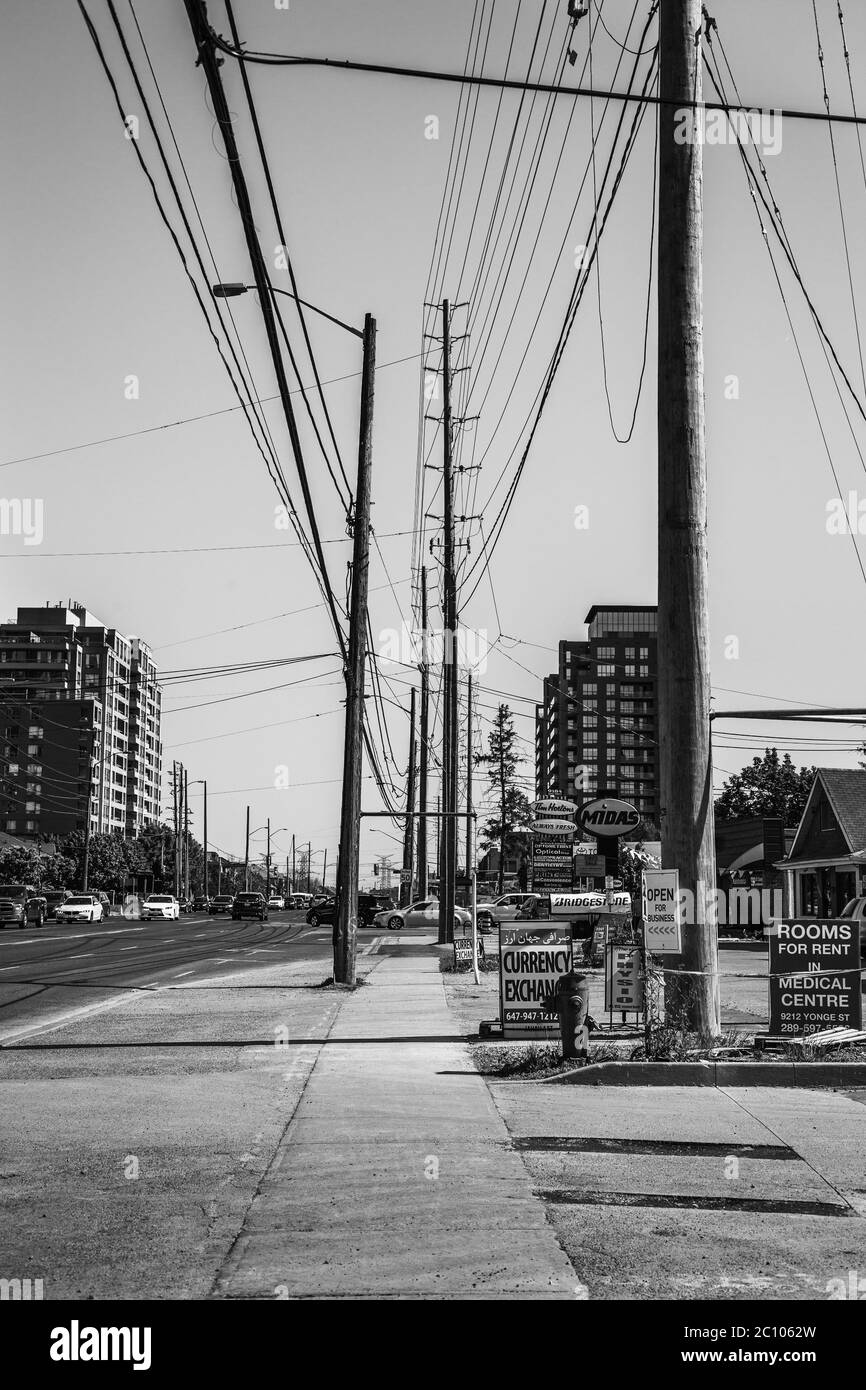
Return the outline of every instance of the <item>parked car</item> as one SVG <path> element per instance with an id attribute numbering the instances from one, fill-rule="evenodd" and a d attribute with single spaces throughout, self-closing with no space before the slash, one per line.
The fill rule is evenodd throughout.
<path id="1" fill-rule="evenodd" d="M 301 909 L 305 910 L 309 908 L 313 901 L 312 895 L 304 892 L 296 892 L 291 895 L 288 905 L 293 909 Z"/>
<path id="2" fill-rule="evenodd" d="M 389 908 L 377 913 L 373 921 L 376 926 L 394 930 L 417 927 L 432 929 L 439 923 L 439 900 L 435 898 L 428 898 L 409 905 L 405 908 Z M 455 907 L 454 930 L 462 933 L 471 929 L 471 913 L 462 908 Z"/>
<path id="3" fill-rule="evenodd" d="M 859 922 L 861 949 L 861 964 L 866 960 L 866 897 L 862 896 L 850 900 L 844 905 L 840 917 L 854 918 Z"/>
<path id="4" fill-rule="evenodd" d="M 23 929 L 30 925 L 41 928 L 48 917 L 48 908 L 46 900 L 33 885 L 17 883 L 13 884 L 0 885 L 0 926 L 13 925 Z"/>
<path id="5" fill-rule="evenodd" d="M 505 894 L 493 900 L 486 899 L 477 903 L 476 910 L 478 927 L 480 932 L 488 932 L 502 922 L 515 920 L 518 912 L 527 899 L 534 895 L 524 892 L 514 892 Z"/>
<path id="6" fill-rule="evenodd" d="M 141 904 L 141 921 L 160 920 L 179 920 L 180 914 L 180 906 L 178 901 L 174 896 L 151 894 Z"/>
<path id="7" fill-rule="evenodd" d="M 269 898 L 268 903 L 269 910 L 282 911 L 285 907 L 285 903 L 283 898 L 277 894 Z"/>
<path id="8" fill-rule="evenodd" d="M 235 896 L 231 909 L 232 920 L 240 920 L 244 918 L 257 918 L 263 922 L 268 920 L 268 905 L 263 895 L 258 892 L 240 892 Z"/>
<path id="9" fill-rule="evenodd" d="M 212 914 L 227 913 L 231 912 L 232 906 L 234 899 L 232 894 L 219 894 L 213 900 L 211 906 Z"/>
<path id="10" fill-rule="evenodd" d="M 46 893 L 45 897 L 47 908 L 47 917 L 52 918 L 56 918 L 57 909 L 61 906 L 70 895 L 70 890 L 53 890 Z"/>
<path id="11" fill-rule="evenodd" d="M 69 895 L 56 911 L 56 920 L 60 923 L 87 922 L 95 922 L 102 921 L 105 916 L 103 906 L 98 895 L 89 893 Z"/>
<path id="12" fill-rule="evenodd" d="M 197 895 L 193 900 L 193 911 L 198 912 L 202 911 L 210 913 L 212 909 L 212 899 L 203 895 Z"/>

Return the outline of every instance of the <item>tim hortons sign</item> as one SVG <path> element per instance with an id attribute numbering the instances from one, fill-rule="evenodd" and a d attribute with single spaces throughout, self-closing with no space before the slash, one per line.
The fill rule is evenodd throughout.
<path id="1" fill-rule="evenodd" d="M 577 817 L 579 826 L 587 832 L 596 836 L 609 837 L 617 837 L 637 827 L 640 823 L 640 813 L 631 805 L 621 800 L 613 798 L 606 798 L 592 801 L 585 804 L 579 809 Z"/>

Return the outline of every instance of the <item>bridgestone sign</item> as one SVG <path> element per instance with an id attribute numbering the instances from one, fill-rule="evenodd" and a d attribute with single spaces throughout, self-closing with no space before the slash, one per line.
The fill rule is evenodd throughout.
<path id="1" fill-rule="evenodd" d="M 557 1016 L 542 1009 L 542 1001 L 551 995 L 557 979 L 569 972 L 572 966 L 572 933 L 569 925 L 522 926 L 519 922 L 500 926 L 500 1013 L 504 1038 L 558 1038 L 559 1032 Z"/>
<path id="2" fill-rule="evenodd" d="M 768 930 L 769 966 L 770 1034 L 799 1036 L 836 1027 L 861 1029 L 860 937 L 858 921 L 849 919 L 789 919 L 780 919 Z"/>

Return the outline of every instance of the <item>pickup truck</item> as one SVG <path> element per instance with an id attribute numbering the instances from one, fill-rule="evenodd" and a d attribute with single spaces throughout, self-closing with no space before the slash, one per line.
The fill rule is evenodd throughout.
<path id="1" fill-rule="evenodd" d="M 0 927 L 4 928 L 8 925 L 24 929 L 31 924 L 36 927 L 43 927 L 48 915 L 48 905 L 45 897 L 39 894 L 33 885 L 19 883 L 0 885 Z"/>

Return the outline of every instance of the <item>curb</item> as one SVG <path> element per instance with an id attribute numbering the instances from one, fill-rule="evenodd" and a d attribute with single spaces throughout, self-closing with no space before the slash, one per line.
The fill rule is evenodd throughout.
<path id="1" fill-rule="evenodd" d="M 804 1089 L 866 1087 L 866 1063 L 799 1063 L 795 1062 L 750 1063 L 698 1061 L 689 1063 L 639 1062 L 612 1062 L 596 1063 L 555 1076 L 536 1079 L 539 1084 L 601 1085 L 617 1086 L 775 1086 Z"/>

